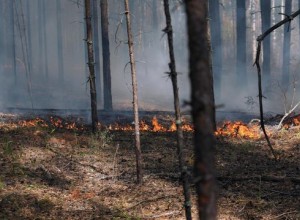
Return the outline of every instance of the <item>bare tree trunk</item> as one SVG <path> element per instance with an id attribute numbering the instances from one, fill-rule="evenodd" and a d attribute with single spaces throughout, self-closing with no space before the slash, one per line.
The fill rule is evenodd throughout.
<path id="1" fill-rule="evenodd" d="M 263 45 L 263 57 L 262 72 L 265 77 L 264 84 L 265 86 L 270 79 L 270 71 L 271 73 L 270 67 L 271 47 L 271 37 L 269 36 L 264 40 Z M 260 0 L 261 14 L 262 29 L 262 33 L 266 31 L 267 29 L 271 27 L 271 2 L 270 0 L 266 1 L 264 0 Z"/>
<path id="2" fill-rule="evenodd" d="M 132 37 L 131 24 L 129 6 L 128 0 L 124 0 L 127 27 L 128 41 L 129 52 L 131 71 L 132 78 L 133 98 L 133 108 L 134 114 L 135 136 L 135 143 L 136 159 L 137 179 L 137 183 L 141 184 L 142 182 L 143 177 L 142 168 L 142 159 L 140 141 L 139 121 L 138 106 L 137 82 L 136 75 L 136 70 L 134 52 L 133 35 Z"/>
<path id="3" fill-rule="evenodd" d="M 236 72 L 237 80 L 236 85 L 241 86 L 239 85 L 243 85 L 244 88 L 247 83 L 248 83 L 247 79 L 247 75 L 246 60 L 247 59 L 246 52 L 246 1 L 244 0 L 240 0 L 236 1 L 237 6 L 236 11 L 237 9 L 236 15 L 236 19 L 237 23 L 236 28 L 236 43 L 237 47 L 236 51 Z"/>
<path id="4" fill-rule="evenodd" d="M 176 67 L 174 51 L 173 44 L 173 34 L 171 17 L 169 7 L 169 0 L 164 0 L 164 7 L 166 19 L 166 28 L 164 29 L 167 34 L 168 39 L 169 51 L 170 61 L 169 65 L 170 71 L 169 76 L 171 77 L 173 89 L 175 114 L 177 133 L 177 147 L 179 163 L 179 168 L 181 173 L 182 183 L 184 193 L 185 203 L 184 205 L 185 209 L 186 219 L 190 220 L 192 219 L 191 210 L 191 199 L 187 172 L 184 160 L 183 149 L 184 145 L 181 114 L 180 107 L 178 87 Z"/>
<path id="5" fill-rule="evenodd" d="M 92 125 L 92 129 L 94 133 L 97 129 L 98 118 L 97 113 L 97 99 L 96 92 L 95 77 L 94 62 L 93 41 L 92 29 L 91 14 L 91 0 L 85 0 L 85 10 L 86 30 L 86 34 L 87 38 L 86 39 L 88 55 L 89 78 L 90 87 L 91 103 L 91 109 Z"/>
<path id="6" fill-rule="evenodd" d="M 45 4 L 45 0 L 38 0 L 41 1 L 42 16 L 41 20 L 42 18 L 43 27 L 39 27 L 43 30 L 43 36 L 44 52 L 44 59 L 45 71 L 46 79 L 50 78 L 49 77 L 48 64 L 48 55 L 47 38 L 47 30 L 46 13 Z"/>
<path id="7" fill-rule="evenodd" d="M 214 132 L 214 119 L 213 114 L 215 110 L 214 104 L 213 83 L 213 79 L 210 66 L 210 49 L 208 37 L 208 8 L 207 1 L 189 0 L 185 1 L 186 6 L 189 46 L 189 61 L 191 88 L 191 100 L 193 121 L 195 129 L 194 138 L 195 145 L 194 149 L 195 159 L 194 169 L 195 175 L 195 183 L 198 200 L 198 206 L 200 219 L 216 219 L 216 199 L 214 169 L 214 147 L 215 143 Z"/>
<path id="8" fill-rule="evenodd" d="M 292 29 L 291 27 L 291 23 L 289 22 L 284 25 L 284 38 L 283 55 L 283 59 L 282 76 L 282 80 L 283 88 L 287 88 L 289 86 L 290 76 L 290 61 L 291 57 L 290 53 L 291 39 L 291 33 Z M 285 10 L 284 14 L 287 16 L 290 16 L 292 12 L 291 13 L 292 7 L 292 0 L 285 0 Z"/>
<path id="9" fill-rule="evenodd" d="M 64 63 L 63 50 L 63 46 L 62 27 L 62 17 L 61 4 L 61 0 L 56 0 L 56 4 L 57 22 L 57 49 L 58 67 L 58 77 L 61 84 L 64 85 Z"/>
<path id="10" fill-rule="evenodd" d="M 102 101 L 102 91 L 101 86 L 102 82 L 100 74 L 100 61 L 99 42 L 99 31 L 98 12 L 98 8 L 97 6 L 98 0 L 93 0 L 93 30 L 94 46 L 95 62 L 95 66 L 96 84 L 96 90 L 98 94 L 98 98 L 97 102 L 99 106 L 101 105 Z"/>
<path id="11" fill-rule="evenodd" d="M 10 1 L 10 3 L 9 8 L 10 6 L 11 19 L 10 21 L 11 23 L 9 28 L 11 29 L 11 35 L 9 39 L 12 43 L 12 69 L 14 77 L 14 82 L 16 86 L 17 84 L 17 78 L 16 61 L 16 55 L 15 38 L 15 23 L 14 8 L 15 6 L 14 1 Z"/>
<path id="12" fill-rule="evenodd" d="M 221 84 L 222 74 L 221 76 L 222 70 L 222 56 L 223 52 L 222 47 L 223 47 L 222 42 L 221 18 L 220 11 L 220 1 L 218 0 L 210 0 L 209 3 L 210 28 L 211 35 L 212 55 L 212 64 L 213 72 L 215 87 L 215 94 L 216 98 L 221 99 Z"/>
<path id="13" fill-rule="evenodd" d="M 101 19 L 102 39 L 102 47 L 103 67 L 103 72 L 104 92 L 104 109 L 110 112 L 113 108 L 112 101 L 111 84 L 111 80 L 110 59 L 110 50 L 109 33 L 108 12 L 108 1 L 106 0 L 101 0 Z"/>

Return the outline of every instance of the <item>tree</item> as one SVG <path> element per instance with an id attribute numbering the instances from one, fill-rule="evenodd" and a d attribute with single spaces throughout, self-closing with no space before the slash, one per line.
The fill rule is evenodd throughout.
<path id="1" fill-rule="evenodd" d="M 209 3 L 209 15 L 210 19 L 209 19 L 211 35 L 212 55 L 212 64 L 214 79 L 215 87 L 214 85 L 216 98 L 220 98 L 221 94 L 221 84 L 222 62 L 222 56 L 223 52 L 222 47 L 222 36 L 221 21 L 220 8 L 220 4 L 219 0 L 210 0 Z"/>
<path id="2" fill-rule="evenodd" d="M 290 53 L 291 37 L 291 31 L 292 31 L 291 27 L 291 23 L 289 22 L 284 25 L 284 36 L 283 55 L 282 74 L 282 80 L 283 88 L 285 88 L 285 89 L 289 86 L 290 76 L 290 61 L 291 57 Z M 285 16 L 289 16 L 291 15 L 292 5 L 293 0 L 285 0 L 285 13 L 284 11 Z"/>
<path id="3" fill-rule="evenodd" d="M 58 68 L 58 77 L 61 84 L 64 85 L 64 63 L 63 50 L 63 46 L 62 27 L 62 19 L 61 4 L 61 0 L 56 0 L 56 4 L 57 22 L 57 50 Z"/>
<path id="4" fill-rule="evenodd" d="M 266 37 L 263 43 L 263 57 L 262 72 L 265 77 L 265 78 L 264 82 L 268 82 L 270 78 L 270 67 L 271 47 L 271 37 L 269 36 L 267 37 Z M 271 27 L 271 1 L 261 0 L 260 0 L 261 14 L 262 29 L 262 33 L 266 31 L 267 29 Z"/>
<path id="5" fill-rule="evenodd" d="M 91 11 L 91 0 L 85 0 L 85 11 L 86 29 L 86 33 L 87 39 L 86 37 L 87 49 L 88 60 L 89 76 L 90 89 L 91 101 L 91 110 L 92 124 L 92 128 L 93 132 L 95 132 L 97 128 L 98 119 L 97 112 L 97 100 L 96 89 L 95 78 L 94 61 L 93 40 L 92 30 Z"/>
<path id="6" fill-rule="evenodd" d="M 100 60 L 99 41 L 99 30 L 98 13 L 98 9 L 97 4 L 98 0 L 93 0 L 93 8 L 93 20 L 92 18 L 93 24 L 93 36 L 94 42 L 93 40 L 95 60 L 95 65 L 96 85 L 96 90 L 98 94 L 98 98 L 97 103 L 100 104 L 102 103 L 102 93 L 101 84 L 102 82 L 100 74 Z"/>
<path id="7" fill-rule="evenodd" d="M 189 74 L 191 85 L 191 96 L 192 116 L 195 130 L 194 135 L 194 147 L 195 161 L 194 166 L 195 184 L 198 202 L 199 215 L 200 219 L 216 219 L 216 196 L 215 189 L 214 166 L 214 147 L 215 143 L 214 132 L 214 115 L 215 109 L 213 87 L 213 78 L 210 66 L 210 49 L 208 35 L 208 1 L 190 0 L 185 1 L 186 6 L 188 33 L 189 61 Z"/>
<path id="8" fill-rule="evenodd" d="M 103 72 L 104 92 L 104 109 L 110 111 L 113 109 L 112 103 L 111 82 L 110 58 L 110 51 L 109 32 L 108 11 L 108 1 L 106 0 L 101 0 L 101 20 L 102 40 L 102 47 L 103 67 Z"/>
<path id="9" fill-rule="evenodd" d="M 166 25 L 165 32 L 168 38 L 169 52 L 170 61 L 169 65 L 170 71 L 169 75 L 171 79 L 173 88 L 174 103 L 175 115 L 177 134 L 177 147 L 179 163 L 179 168 L 181 173 L 185 202 L 185 213 L 188 220 L 192 219 L 191 212 L 191 199 L 188 178 L 187 170 L 185 168 L 183 152 L 184 140 L 182 126 L 182 121 L 180 108 L 179 97 L 176 66 L 175 59 L 173 44 L 173 33 L 171 17 L 169 7 L 169 0 L 164 0 L 164 8 L 166 19 Z"/>
<path id="10" fill-rule="evenodd" d="M 236 1 L 237 6 L 236 21 L 236 46 L 237 44 L 236 51 L 236 72 L 237 80 L 236 85 L 240 85 L 242 84 L 247 85 L 247 74 L 246 61 L 247 57 L 246 48 L 246 1 L 244 0 L 240 0 Z"/>
<path id="11" fill-rule="evenodd" d="M 137 179 L 137 183 L 141 184 L 142 182 L 143 177 L 142 168 L 142 159 L 140 141 L 139 123 L 138 104 L 137 84 L 136 71 L 135 59 L 134 52 L 133 35 L 132 37 L 131 24 L 129 6 L 128 0 L 124 0 L 125 7 L 125 11 L 127 27 L 128 43 L 130 62 L 131 69 L 133 96 L 133 105 L 135 133 L 135 143 L 136 161 Z"/>

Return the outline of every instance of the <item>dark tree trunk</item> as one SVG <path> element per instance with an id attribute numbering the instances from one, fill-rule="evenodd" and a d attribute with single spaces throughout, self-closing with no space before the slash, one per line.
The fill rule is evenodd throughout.
<path id="1" fill-rule="evenodd" d="M 88 59 L 89 75 L 90 90 L 91 100 L 91 110 L 92 124 L 92 128 L 93 132 L 96 132 L 97 128 L 98 119 L 97 112 L 97 101 L 96 90 L 95 79 L 94 60 L 93 41 L 91 11 L 91 0 L 85 0 L 85 10 L 86 30 L 86 38 Z"/>
<path id="2" fill-rule="evenodd" d="M 222 53 L 223 55 L 222 46 L 222 36 L 221 21 L 220 8 L 220 4 L 219 0 L 210 0 L 209 3 L 210 28 L 211 34 L 212 57 L 212 66 L 213 70 L 214 82 L 215 95 L 217 99 L 221 99 L 221 94 L 222 62 Z"/>
<path id="3" fill-rule="evenodd" d="M 175 59 L 173 44 L 173 34 L 171 17 L 169 7 L 169 0 L 164 0 L 164 7 L 166 19 L 166 26 L 165 31 L 167 34 L 168 39 L 169 51 L 170 62 L 169 64 L 170 72 L 169 74 L 172 82 L 174 99 L 175 118 L 176 122 L 177 134 L 177 145 L 179 164 L 179 168 L 181 173 L 183 189 L 184 192 L 185 204 L 184 203 L 185 208 L 186 220 L 192 220 L 191 209 L 191 199 L 187 172 L 185 168 L 186 167 L 183 153 L 184 141 L 182 126 L 182 121 L 180 107 L 178 85 L 177 79 L 177 75 Z"/>
<path id="4" fill-rule="evenodd" d="M 101 20 L 102 40 L 102 47 L 103 67 L 103 72 L 104 92 L 104 109 L 110 112 L 113 108 L 112 102 L 111 81 L 110 59 L 110 51 L 109 32 L 108 11 L 108 1 L 106 0 L 101 0 Z"/>
<path id="5" fill-rule="evenodd" d="M 267 81 L 268 83 L 270 79 L 270 71 L 271 73 L 270 67 L 271 47 L 271 37 L 269 36 L 267 37 L 266 37 L 263 43 L 263 55 L 262 72 L 265 77 L 264 83 L 262 84 L 266 85 Z M 264 32 L 271 27 L 271 2 L 270 0 L 266 1 L 267 0 L 260 0 L 261 11 L 262 29 L 262 33 Z"/>
<path id="6" fill-rule="evenodd" d="M 63 49 L 63 45 L 62 26 L 62 17 L 61 4 L 61 0 L 56 0 L 56 4 L 57 22 L 57 49 L 58 67 L 58 78 L 61 84 L 64 85 L 64 64 Z"/>
<path id="7" fill-rule="evenodd" d="M 237 47 L 236 58 L 236 72 L 237 80 L 236 85 L 238 86 L 243 85 L 243 89 L 247 84 L 247 75 L 246 60 L 247 60 L 246 45 L 246 0 L 240 0 L 236 1 L 237 6 L 236 19 L 236 43 Z"/>
<path id="8" fill-rule="evenodd" d="M 134 123 L 135 127 L 135 146 L 136 158 L 137 180 L 137 184 L 141 184 L 143 179 L 142 164 L 142 158 L 140 142 L 139 120 L 138 107 L 138 101 L 137 86 L 136 69 L 134 53 L 134 48 L 132 32 L 131 28 L 131 24 L 129 6 L 128 0 L 124 0 L 125 7 L 125 11 L 127 27 L 128 41 L 129 52 L 131 71 L 132 80 L 133 98 Z"/>
<path id="9" fill-rule="evenodd" d="M 282 76 L 282 82 L 283 88 L 287 88 L 289 86 L 290 80 L 290 61 L 291 57 L 290 53 L 291 37 L 291 31 L 292 31 L 291 27 L 291 23 L 286 23 L 284 26 L 284 38 L 283 53 L 283 57 Z M 285 10 L 284 14 L 288 16 L 291 15 L 292 3 L 294 1 L 290 0 L 285 0 Z"/>
<path id="10" fill-rule="evenodd" d="M 214 147 L 215 143 L 214 132 L 214 114 L 215 110 L 214 103 L 213 82 L 213 78 L 210 66 L 210 49 L 208 31 L 208 8 L 207 1 L 189 0 L 185 0 L 186 6 L 189 45 L 189 61 L 191 88 L 191 96 L 192 114 L 195 131 L 194 136 L 194 146 L 195 162 L 194 166 L 195 178 L 195 184 L 198 202 L 199 215 L 200 219 L 216 219 L 216 199 L 214 169 Z"/>
<path id="11" fill-rule="evenodd" d="M 93 30 L 94 46 L 95 62 L 95 66 L 96 84 L 96 88 L 98 100 L 97 101 L 98 105 L 100 106 L 102 102 L 102 93 L 101 84 L 102 82 L 100 74 L 100 63 L 99 36 L 99 31 L 98 12 L 98 5 L 97 7 L 98 0 L 93 0 L 93 14 L 92 18 L 93 16 L 92 22 L 93 20 Z"/>

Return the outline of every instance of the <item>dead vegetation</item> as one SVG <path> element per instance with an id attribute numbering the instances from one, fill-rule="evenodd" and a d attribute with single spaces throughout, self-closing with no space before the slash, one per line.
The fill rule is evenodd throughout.
<path id="1" fill-rule="evenodd" d="M 54 128 L 50 126 L 43 126 L 38 123 L 33 126 L 24 126 L 2 121 L 0 128 L 0 219 L 184 219 L 184 202 L 179 177 L 176 149 L 176 136 L 174 132 L 159 132 L 147 131 L 141 132 L 141 140 L 144 160 L 145 180 L 143 185 L 139 186 L 135 184 L 135 163 L 133 137 L 132 131 L 103 131 L 93 134 L 84 129 Z M 273 159 L 264 140 L 235 136 L 218 137 L 216 150 L 219 192 L 219 219 L 300 219 L 300 213 L 299 208 L 300 184 L 293 179 L 299 179 L 300 129 L 292 129 L 279 131 L 271 137 L 275 149 L 280 155 L 279 162 Z M 192 153 L 192 132 L 185 132 L 185 146 L 184 153 L 188 164 L 192 167 L 193 160 Z M 196 216 L 196 210 L 193 208 L 193 215 Z M 195 196 L 193 191 L 193 201 L 195 204 Z M 194 180 L 190 177 L 191 185 Z"/>

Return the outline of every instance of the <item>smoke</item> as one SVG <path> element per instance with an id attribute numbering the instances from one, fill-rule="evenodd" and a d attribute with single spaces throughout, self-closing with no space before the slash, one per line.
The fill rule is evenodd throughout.
<path id="1" fill-rule="evenodd" d="M 29 108 L 33 107 L 39 109 L 90 109 L 87 62 L 86 57 L 83 1 L 76 2 L 67 0 L 61 1 L 61 20 L 58 20 L 56 1 L 24 0 L 16 1 L 4 0 L 0 2 L 1 16 L 0 26 L 5 31 L 0 40 L 0 44 L 3 49 L 0 54 L 0 108 Z M 173 110 L 173 103 L 172 84 L 167 74 L 169 59 L 166 37 L 161 30 L 165 28 L 165 18 L 163 12 L 163 6 L 161 1 L 150 1 L 146 4 L 142 1 L 131 1 L 133 32 L 135 39 L 135 53 L 137 70 L 139 103 L 140 109 L 149 110 Z M 223 104 L 221 111 L 257 111 L 257 81 L 256 70 L 253 64 L 255 53 L 256 38 L 261 32 L 261 21 L 259 1 L 253 0 L 246 6 L 247 32 L 246 62 L 242 64 L 246 67 L 246 75 L 237 82 L 236 69 L 236 26 L 239 21 L 235 19 L 235 1 L 222 1 L 220 6 L 222 35 L 222 44 L 214 48 L 215 56 L 222 56 L 222 65 L 220 78 L 214 81 L 215 85 L 220 84 L 220 91 L 216 92 L 217 105 Z M 122 1 L 111 0 L 109 4 L 109 19 L 113 105 L 115 109 L 131 109 L 132 98 L 131 89 L 131 80 L 125 20 L 122 15 L 124 11 Z M 184 6 L 176 7 L 176 1 L 171 1 L 171 7 L 173 23 L 175 56 L 179 82 L 180 99 L 181 103 L 190 99 L 190 90 L 188 72 L 188 57 L 185 13 Z M 266 82 L 264 89 L 266 111 L 282 112 L 283 106 L 282 95 L 284 94 L 277 82 L 281 79 L 283 27 L 271 34 L 271 79 Z M 299 41 L 299 20 L 295 19 L 291 24 L 291 74 L 297 75 L 299 71 Z M 281 19 L 277 12 L 281 9 L 277 7 L 272 12 L 272 23 L 277 22 Z M 59 62 L 63 62 L 63 79 L 59 71 Z M 58 36 L 58 21 L 62 26 L 62 36 Z M 213 66 L 214 74 L 218 67 L 214 61 Z M 45 11 L 41 10 L 40 2 L 43 2 Z M 300 87 L 296 96 L 300 101 Z M 282 1 L 274 1 L 272 6 L 277 5 Z M 294 91 L 290 86 L 289 98 Z M 296 10 L 299 6 L 295 4 L 292 11 Z M 102 89 L 97 96 L 104 95 Z M 62 58 L 58 55 L 59 50 L 63 54 Z M 58 42 L 63 46 L 58 49 Z M 100 69 L 102 69 L 102 59 L 100 62 Z M 16 59 L 13 63 L 14 52 Z M 101 103 L 98 108 L 103 108 Z M 103 79 L 95 79 L 100 82 Z"/>

